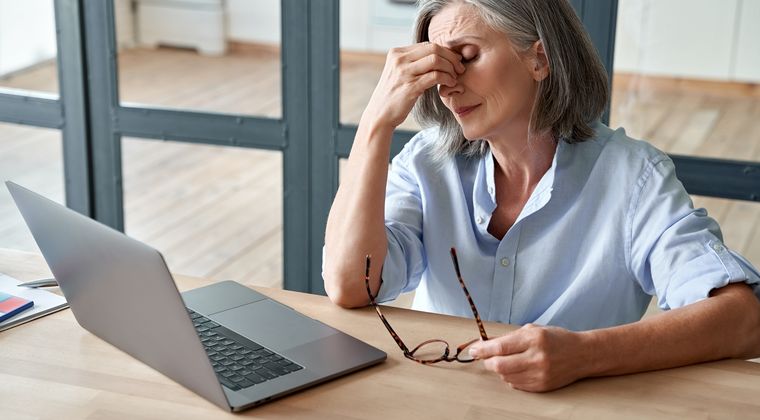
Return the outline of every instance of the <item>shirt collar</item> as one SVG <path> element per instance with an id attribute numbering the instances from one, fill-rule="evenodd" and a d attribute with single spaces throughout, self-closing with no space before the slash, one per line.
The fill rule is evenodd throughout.
<path id="1" fill-rule="evenodd" d="M 487 217 L 486 223 L 481 224 L 487 227 L 492 213 L 496 209 L 495 188 L 495 176 L 494 178 L 495 167 L 493 155 L 489 147 L 485 156 L 481 159 L 473 190 L 473 197 L 476 209 L 476 213 L 484 213 Z M 515 223 L 520 220 L 539 210 L 549 202 L 555 183 L 559 157 L 564 150 L 565 146 L 565 141 L 559 141 L 553 158 L 551 166 L 539 181 Z"/>

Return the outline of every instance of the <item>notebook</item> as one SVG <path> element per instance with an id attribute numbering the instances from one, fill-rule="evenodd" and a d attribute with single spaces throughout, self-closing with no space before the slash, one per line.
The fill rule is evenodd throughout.
<path id="1" fill-rule="evenodd" d="M 8 294 L 26 299 L 34 302 L 34 306 L 30 309 L 23 311 L 4 321 L 0 322 L 0 331 L 14 327 L 62 309 L 69 308 L 65 298 L 54 293 L 39 289 L 34 289 L 23 287 L 17 287 L 20 281 L 7 275 L 0 273 L 0 291 Z"/>
<path id="2" fill-rule="evenodd" d="M 10 318 L 32 307 L 34 303 L 30 300 L 6 293 L 0 291 L 0 322 Z"/>

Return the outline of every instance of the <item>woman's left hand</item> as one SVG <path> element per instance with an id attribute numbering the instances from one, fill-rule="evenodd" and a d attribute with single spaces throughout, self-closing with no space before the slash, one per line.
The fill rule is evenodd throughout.
<path id="1" fill-rule="evenodd" d="M 581 334 L 558 327 L 546 327 L 528 324 L 503 336 L 473 344 L 470 349 L 472 356 L 483 361 L 485 367 L 499 375 L 501 379 L 515 389 L 534 392 L 544 392 L 560 388 L 586 376 L 585 372 L 591 360 L 589 347 Z"/>

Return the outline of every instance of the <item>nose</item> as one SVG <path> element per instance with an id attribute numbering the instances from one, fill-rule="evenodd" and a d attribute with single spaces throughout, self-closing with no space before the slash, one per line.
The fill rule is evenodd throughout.
<path id="1" fill-rule="evenodd" d="M 440 98 L 447 98 L 452 96 L 456 94 L 461 94 L 464 89 L 462 82 L 462 75 L 459 75 L 456 80 L 457 82 L 453 87 L 445 85 L 438 85 L 438 90 Z"/>

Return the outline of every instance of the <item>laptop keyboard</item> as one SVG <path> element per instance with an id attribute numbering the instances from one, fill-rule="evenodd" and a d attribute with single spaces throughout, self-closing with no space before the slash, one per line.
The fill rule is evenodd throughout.
<path id="1" fill-rule="evenodd" d="M 188 312 L 220 382 L 227 387 L 233 390 L 244 389 L 302 369 L 299 365 L 246 338 L 241 336 L 188 308 Z"/>

